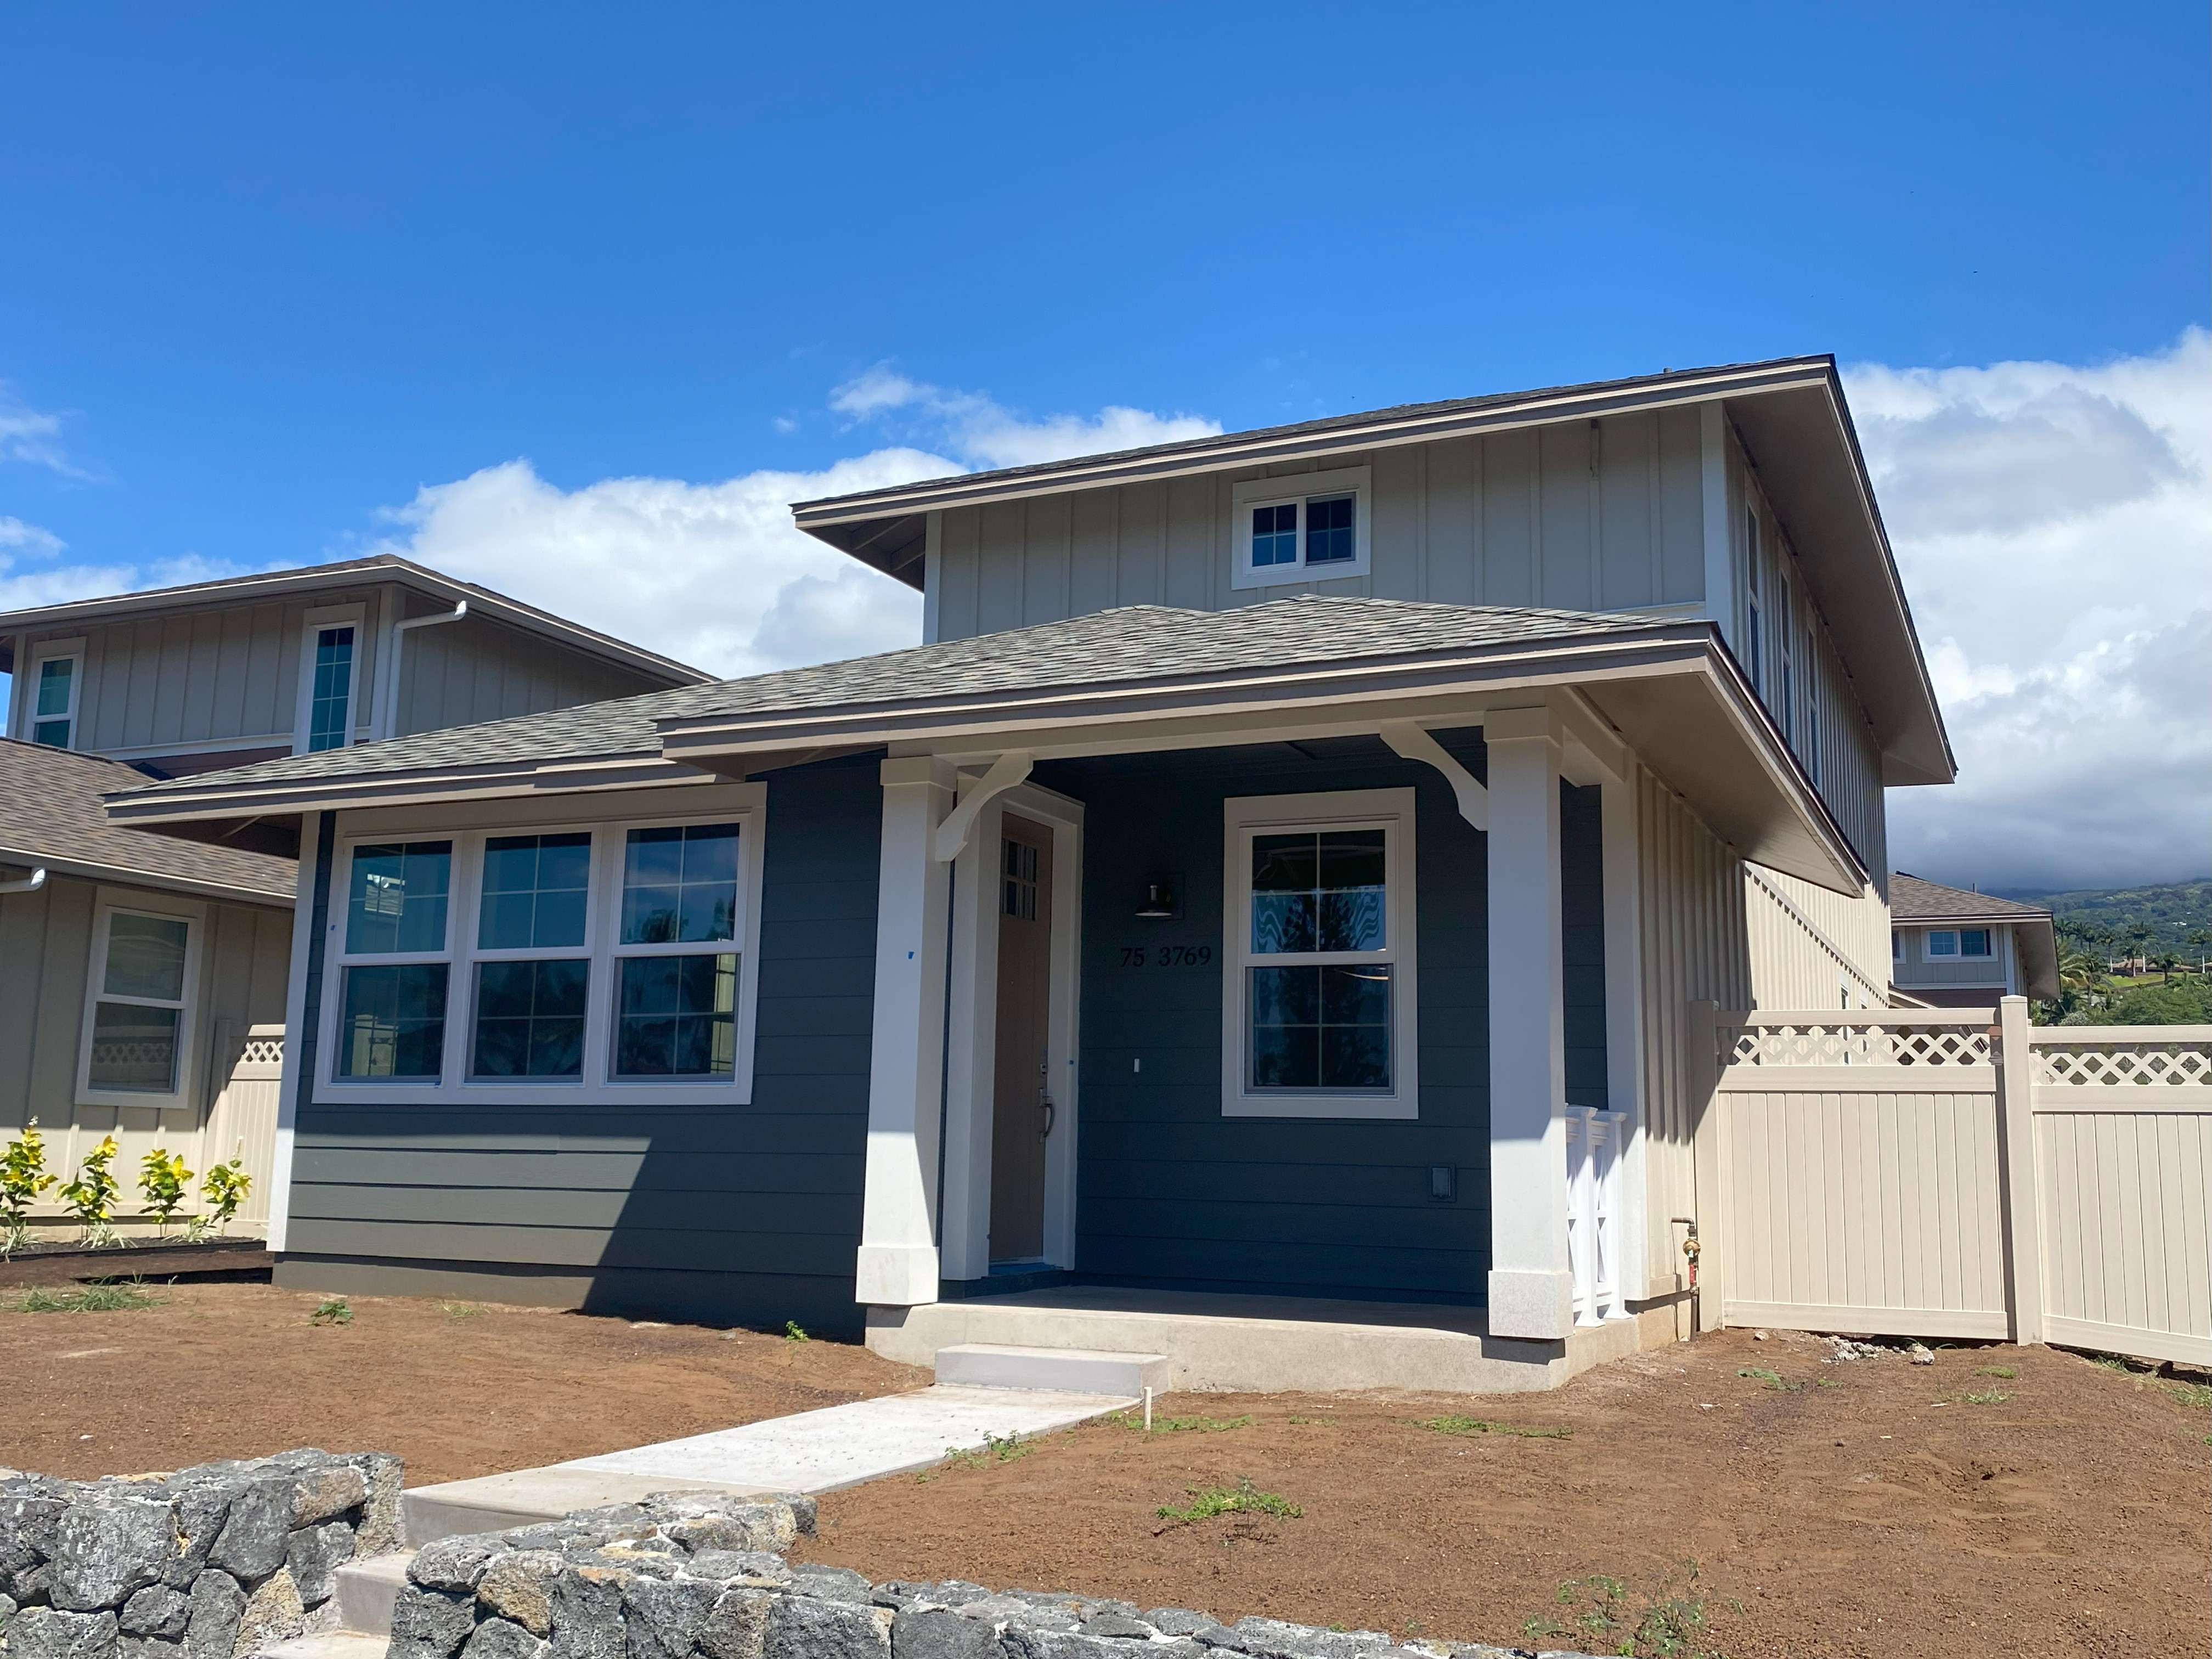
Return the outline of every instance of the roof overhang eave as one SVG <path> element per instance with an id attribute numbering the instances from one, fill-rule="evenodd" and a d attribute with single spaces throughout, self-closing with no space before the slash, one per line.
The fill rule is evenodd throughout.
<path id="1" fill-rule="evenodd" d="M 0 617 L 0 652 L 12 653 L 13 635 L 126 616 L 235 604 L 320 591 L 355 591 L 392 585 L 408 587 L 450 606 L 466 600 L 471 613 L 559 641 L 574 649 L 679 685 L 711 684 L 717 676 L 445 575 L 433 569 L 409 562 L 331 570 L 316 568 L 238 578 L 197 587 L 143 594 L 106 596 L 27 610 Z"/>
<path id="2" fill-rule="evenodd" d="M 52 874 L 238 903 L 246 903 L 289 909 L 295 908 L 293 890 L 253 887 L 200 879 L 112 863 L 78 859 L 0 846 L 0 864 L 45 868 Z"/>
<path id="3" fill-rule="evenodd" d="M 1565 687 L 1581 690 L 1653 770 L 1669 781 L 1741 855 L 1847 895 L 1863 891 L 1869 872 L 1718 641 L 1711 623 L 1699 623 L 1572 639 L 1182 678 L 997 692 L 935 699 L 661 721 L 664 754 L 732 775 L 799 750 L 832 748 L 976 757 L 1021 749 L 1039 759 L 1180 749 L 1372 730 L 1386 718 L 1479 725 L 1485 699 Z"/>
<path id="4" fill-rule="evenodd" d="M 306 811 L 652 788 L 712 781 L 713 774 L 648 754 L 637 753 L 574 761 L 524 762 L 467 768 L 283 780 L 199 787 L 156 787 L 104 795 L 104 807 L 110 822 L 149 829 L 221 819 L 295 816 Z"/>

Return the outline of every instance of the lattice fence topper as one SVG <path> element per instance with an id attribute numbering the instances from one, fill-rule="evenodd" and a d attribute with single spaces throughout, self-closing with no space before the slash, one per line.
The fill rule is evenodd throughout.
<path id="1" fill-rule="evenodd" d="M 239 1060 L 240 1065 L 282 1066 L 284 1038 L 279 1035 L 271 1036 L 255 1036 L 248 1039 L 243 1046 Z"/>
<path id="2" fill-rule="evenodd" d="M 1946 1066 L 1991 1064 L 1996 1046 L 1986 1021 L 1954 1024 L 1904 1024 L 1863 1017 L 1832 1022 L 1783 1023 L 1719 1026 L 1717 1059 L 1723 1066 L 1823 1066 L 1871 1065 Z"/>
<path id="3" fill-rule="evenodd" d="M 2048 1085 L 2179 1085 L 2212 1084 L 2212 1043 L 2154 1040 L 2138 1042 L 2067 1041 L 2062 1036 L 2038 1034 L 2032 1042 L 2033 1080 Z"/>

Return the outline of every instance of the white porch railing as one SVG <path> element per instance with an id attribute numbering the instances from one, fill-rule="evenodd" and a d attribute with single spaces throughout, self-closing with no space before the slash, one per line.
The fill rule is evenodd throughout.
<path id="1" fill-rule="evenodd" d="M 2212 1027 L 2031 1028 L 2021 999 L 1992 1010 L 1719 1012 L 1706 1006 L 1693 1054 L 1711 1056 L 1713 1095 L 1697 1135 L 1702 1262 L 1707 1322 L 2066 1343 L 2154 1358 L 2212 1364 Z"/>
<path id="2" fill-rule="evenodd" d="M 1620 1163 L 1626 1122 L 1625 1113 L 1570 1105 L 1565 1110 L 1568 1185 L 1569 1255 L 1574 1285 L 1574 1313 L 1577 1325 L 1593 1325 L 1626 1314 L 1620 1270 L 1623 1236 Z"/>

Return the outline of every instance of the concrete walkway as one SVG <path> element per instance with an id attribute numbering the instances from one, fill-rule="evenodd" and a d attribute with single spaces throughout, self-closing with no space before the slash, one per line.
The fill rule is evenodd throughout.
<path id="1" fill-rule="evenodd" d="M 912 1393 L 854 1402 L 553 1466 L 543 1472 L 571 1471 L 647 1477 L 675 1487 L 691 1483 L 814 1494 L 936 1464 L 950 1451 L 980 1449 L 988 1437 L 1030 1436 L 1070 1426 L 1137 1402 L 1127 1396 L 939 1384 Z"/>

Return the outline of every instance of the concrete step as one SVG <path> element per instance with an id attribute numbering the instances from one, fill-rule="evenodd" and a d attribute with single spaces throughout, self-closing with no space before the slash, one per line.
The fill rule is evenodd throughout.
<path id="1" fill-rule="evenodd" d="M 291 1639 L 257 1650 L 253 1659 L 384 1659 L 388 1645 L 387 1635 L 341 1631 Z"/>
<path id="2" fill-rule="evenodd" d="M 359 1559 L 343 1564 L 337 1571 L 335 1595 L 342 1633 L 386 1636 L 390 1630 L 398 1595 L 405 1582 L 406 1568 L 412 1557 L 411 1551 Z M 343 1659 L 334 1655 L 328 1659 Z"/>
<path id="3" fill-rule="evenodd" d="M 969 1342 L 941 1348 L 934 1355 L 935 1376 L 940 1384 L 961 1386 L 1138 1396 L 1148 1387 L 1161 1392 L 1169 1387 L 1170 1363 L 1164 1354 L 1092 1349 L 1033 1347 Z"/>
<path id="4" fill-rule="evenodd" d="M 559 1518 L 573 1510 L 637 1501 L 653 1493 L 678 1490 L 708 1492 L 750 1498 L 771 1495 L 763 1487 L 688 1478 L 557 1465 L 407 1489 L 402 1494 L 402 1523 L 408 1543 L 416 1548 L 447 1536 L 503 1530 Z"/>

